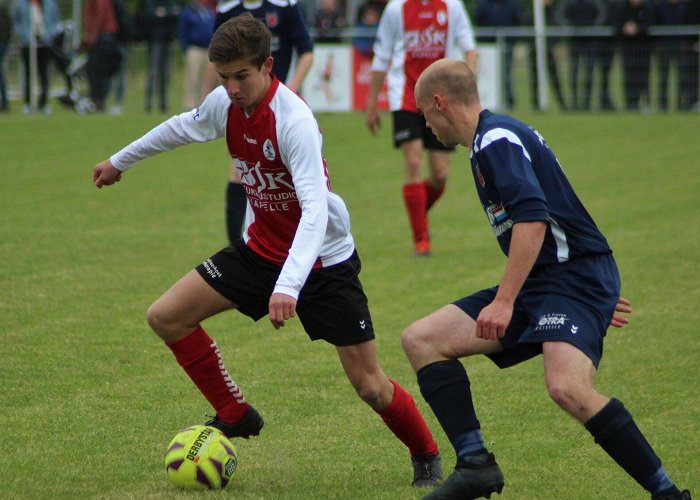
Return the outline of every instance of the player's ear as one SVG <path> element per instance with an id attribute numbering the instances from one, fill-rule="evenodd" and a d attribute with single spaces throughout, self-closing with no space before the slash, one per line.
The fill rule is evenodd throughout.
<path id="1" fill-rule="evenodd" d="M 272 56 L 268 56 L 261 68 L 264 73 L 269 74 L 272 70 L 273 64 L 273 60 Z"/>
<path id="2" fill-rule="evenodd" d="M 443 96 L 439 94 L 434 94 L 433 97 L 433 102 L 437 110 L 442 111 L 440 112 L 444 111 L 445 107 L 445 100 Z"/>

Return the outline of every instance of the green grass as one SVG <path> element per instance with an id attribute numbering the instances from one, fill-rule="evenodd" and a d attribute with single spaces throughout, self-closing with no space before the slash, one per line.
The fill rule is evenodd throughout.
<path id="1" fill-rule="evenodd" d="M 202 421 L 210 408 L 145 323 L 145 309 L 174 281 L 224 244 L 223 202 L 228 163 L 223 142 L 191 146 L 150 159 L 129 172 L 118 186 L 97 190 L 91 184 L 91 166 L 165 118 L 141 114 L 136 99 L 123 117 L 78 116 L 58 109 L 52 116 L 0 115 L 0 262 L 0 339 L 3 457 L 0 461 L 0 482 L 4 498 L 185 498 L 169 485 L 161 464 L 166 445 L 179 428 Z M 533 124 L 546 136 L 583 200 L 613 246 L 623 276 L 623 294 L 634 301 L 635 312 L 627 329 L 610 331 L 598 379 L 600 390 L 624 401 L 678 483 L 700 493 L 699 313 L 700 289 L 697 284 L 700 256 L 700 150 L 697 139 L 700 117 L 693 115 L 522 114 L 518 115 Z M 268 423 L 260 438 L 237 442 L 241 466 L 229 489 L 206 498 L 419 498 L 422 493 L 409 488 L 410 468 L 406 451 L 357 397 L 344 377 L 331 345 L 308 342 L 297 320 L 277 332 L 264 320 L 257 325 L 235 312 L 207 320 L 206 327 L 218 341 L 232 375 Z M 364 267 L 362 277 L 372 307 L 382 367 L 412 392 L 440 443 L 447 471 L 454 461 L 450 446 L 418 393 L 415 378 L 399 346 L 399 333 L 412 321 L 469 292 L 498 282 L 504 263 L 476 199 L 464 149 L 455 157 L 448 190 L 431 215 L 434 256 L 428 259 L 413 258 L 400 190 L 403 169 L 400 155 L 390 148 L 388 115 L 379 138 L 370 137 L 359 114 L 319 114 L 333 186 L 348 204 Z M 647 497 L 592 441 L 592 437 L 548 400 L 539 359 L 501 372 L 483 358 L 466 360 L 485 436 L 507 475 L 503 499 L 642 499 Z"/>

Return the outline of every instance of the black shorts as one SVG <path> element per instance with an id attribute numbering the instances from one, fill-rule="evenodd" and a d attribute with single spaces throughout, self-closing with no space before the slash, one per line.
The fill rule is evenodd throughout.
<path id="1" fill-rule="evenodd" d="M 361 263 L 358 255 L 355 251 L 348 260 L 325 268 L 312 269 L 299 295 L 296 310 L 303 327 L 311 340 L 323 339 L 333 345 L 340 346 L 355 345 L 375 338 L 368 302 L 359 278 Z M 197 271 L 213 289 L 238 306 L 239 311 L 257 321 L 269 313 L 269 300 L 282 268 L 264 259 L 249 249 L 241 238 L 231 246 L 220 251 L 196 267 Z"/>
<path id="2" fill-rule="evenodd" d="M 421 114 L 401 110 L 392 112 L 393 126 L 393 136 L 394 146 L 398 148 L 404 142 L 416 139 L 422 139 L 424 148 L 428 150 L 441 151 L 454 151 L 455 147 L 448 147 L 441 143 L 426 124 L 425 119 Z"/>

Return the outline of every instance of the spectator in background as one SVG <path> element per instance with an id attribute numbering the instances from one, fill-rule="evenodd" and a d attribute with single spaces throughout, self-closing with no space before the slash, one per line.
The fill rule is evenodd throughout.
<path id="1" fill-rule="evenodd" d="M 576 110 L 589 111 L 591 107 L 592 86 L 596 51 L 596 41 L 593 37 L 581 35 L 572 37 L 569 42 L 570 54 L 570 69 L 571 109 Z M 577 28 L 602 26 L 605 19 L 605 6 L 601 0 L 561 0 L 555 11 L 560 24 Z M 581 75 L 583 79 L 583 91 L 579 92 Z"/>
<path id="2" fill-rule="evenodd" d="M 272 73 L 289 88 L 299 94 L 301 86 L 313 63 L 313 45 L 304 14 L 299 4 L 294 0 L 237 0 L 232 2 L 222 2 L 217 8 L 215 23 L 215 30 L 229 19 L 247 12 L 257 19 L 263 20 L 272 33 L 271 52 L 273 59 Z M 246 212 L 246 194 L 236 170 L 232 162 L 226 193 L 226 222 L 228 238 L 231 243 L 235 242 L 241 234 Z M 207 71 L 203 88 L 205 95 L 217 86 L 217 74 L 211 62 L 207 67 Z M 294 53 L 297 57 L 293 64 Z M 293 66 L 293 74 L 289 74 Z"/>
<path id="3" fill-rule="evenodd" d="M 153 105 L 154 93 L 158 93 L 158 104 L 161 112 L 166 112 L 168 108 L 168 91 L 171 67 L 173 41 L 177 37 L 178 19 L 180 8 L 174 0 L 144 0 L 144 19 L 146 28 L 148 47 L 148 77 L 146 87 L 145 111 L 151 112 Z"/>
<path id="4" fill-rule="evenodd" d="M 697 34 L 689 37 L 684 37 L 682 52 L 683 59 L 681 81 L 681 88 L 680 109 L 700 111 L 700 66 L 699 57 L 700 45 Z M 700 0 L 687 0 L 685 11 L 683 18 L 683 24 L 688 25 L 700 25 Z"/>
<path id="5" fill-rule="evenodd" d="M 183 88 L 184 100 L 184 110 L 192 110 L 201 103 L 201 90 L 208 63 L 208 46 L 214 31 L 215 13 L 203 0 L 192 0 L 183 10 L 179 18 L 179 40 L 185 55 L 184 68 L 184 84 Z"/>
<path id="6" fill-rule="evenodd" d="M 559 43 L 559 39 L 554 37 L 548 37 L 546 47 L 546 63 L 548 78 L 554 91 L 559 107 L 563 111 L 569 110 L 563 93 L 557 67 L 557 62 L 554 51 L 554 47 Z M 539 82 L 537 74 L 537 64 L 534 39 L 530 39 L 528 43 L 530 51 L 530 62 L 532 105 L 534 109 L 540 109 L 539 92 Z M 554 13 L 553 0 L 543 0 L 545 17 L 547 26 L 553 26 L 557 24 Z M 532 19 L 528 19 L 527 24 L 533 25 Z M 530 11 L 530 18 L 532 16 Z"/>
<path id="7" fill-rule="evenodd" d="M 367 0 L 358 8 L 357 23 L 357 27 L 369 30 L 377 28 L 381 14 L 386 4 L 376 0 Z M 365 56 L 372 57 L 373 53 L 373 47 L 376 37 L 374 36 L 358 36 L 353 38 L 353 45 L 355 49 Z"/>
<path id="8" fill-rule="evenodd" d="M 677 36 L 662 35 L 658 37 L 656 45 L 659 65 L 659 109 L 662 111 L 668 111 L 668 85 L 671 68 L 674 67 L 680 83 L 681 65 L 682 38 Z M 685 2 L 681 0 L 658 0 L 656 5 L 655 24 L 663 26 L 683 25 Z M 680 90 L 679 88 L 678 99 L 680 99 Z"/>
<path id="9" fill-rule="evenodd" d="M 82 45 L 88 52 L 88 61 L 86 65 L 86 71 L 90 84 L 90 95 L 96 112 L 104 112 L 105 104 L 109 89 L 111 79 L 118 71 L 121 59 L 117 36 L 119 29 L 116 12 L 112 0 L 87 0 L 84 5 L 83 16 L 83 40 Z"/>
<path id="10" fill-rule="evenodd" d="M 325 43 L 337 43 L 341 42 L 341 38 L 338 34 L 334 33 L 335 30 L 347 27 L 347 22 L 342 7 L 337 0 L 320 0 L 319 4 L 314 17 L 314 27 L 318 30 L 314 41 Z"/>
<path id="11" fill-rule="evenodd" d="M 113 0 L 119 24 L 119 30 L 116 37 L 119 52 L 121 57 L 117 71 L 110 83 L 114 85 L 114 103 L 110 110 L 110 114 L 115 115 L 121 115 L 126 85 L 126 75 L 128 51 L 128 43 L 135 34 L 135 30 L 134 21 L 127 8 L 123 0 Z"/>
<path id="12" fill-rule="evenodd" d="M 651 57 L 653 46 L 649 33 L 649 28 L 653 23 L 654 7 L 651 0 L 624 0 L 616 19 L 615 30 L 620 42 L 623 67 L 623 75 L 625 102 L 625 109 L 629 111 L 640 109 L 642 97 L 646 97 L 649 106 L 650 74 Z"/>
<path id="13" fill-rule="evenodd" d="M 609 29 L 610 33 L 605 36 L 595 37 L 596 45 L 596 55 L 595 60 L 600 72 L 600 98 L 599 105 L 601 111 L 615 111 L 616 108 L 610 93 L 610 78 L 611 70 L 615 54 L 615 45 L 611 39 L 613 21 L 616 18 L 617 0 L 603 0 L 605 16 L 603 23 L 604 27 Z"/>
<path id="14" fill-rule="evenodd" d="M 518 0 L 479 0 L 475 8 L 474 22 L 475 26 L 492 28 L 501 27 L 514 27 L 523 24 L 522 12 Z M 513 66 L 513 49 L 517 41 L 516 37 L 509 36 L 505 38 L 502 50 L 502 70 L 504 90 L 507 108 L 512 109 L 515 105 L 512 70 Z M 478 43 L 493 43 L 497 42 L 496 36 L 478 37 Z"/>
<path id="15" fill-rule="evenodd" d="M 9 111 L 9 106 L 4 69 L 4 62 L 7 49 L 10 41 L 12 30 L 12 25 L 10 7 L 10 0 L 0 0 L 0 112 L 5 112 Z"/>
<path id="16" fill-rule="evenodd" d="M 24 101 L 23 112 L 26 114 L 31 112 L 31 94 L 32 90 L 31 71 L 31 60 L 30 47 L 34 39 L 36 44 L 36 58 L 40 89 L 38 108 L 45 113 L 51 113 L 51 109 L 47 102 L 49 89 L 49 63 L 51 56 L 51 51 L 50 47 L 58 31 L 60 15 L 57 5 L 54 0 L 15 0 L 12 13 L 12 19 L 13 29 L 19 41 L 21 56 L 24 72 L 24 84 L 23 93 Z"/>

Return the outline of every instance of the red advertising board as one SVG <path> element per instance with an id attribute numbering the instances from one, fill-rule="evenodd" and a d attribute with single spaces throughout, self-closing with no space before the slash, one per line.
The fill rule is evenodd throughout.
<path id="1" fill-rule="evenodd" d="M 356 111 L 365 111 L 367 99 L 371 80 L 371 69 L 372 57 L 353 48 L 352 62 L 353 60 L 353 109 Z M 378 99 L 378 109 L 384 111 L 388 110 L 388 104 L 386 84 L 385 80 Z"/>

